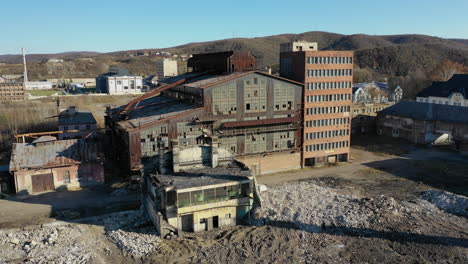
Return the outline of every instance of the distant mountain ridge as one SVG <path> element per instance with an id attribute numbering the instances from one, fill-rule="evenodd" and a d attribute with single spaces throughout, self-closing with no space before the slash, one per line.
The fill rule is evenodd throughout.
<path id="1" fill-rule="evenodd" d="M 40 62 L 50 58 L 60 58 L 70 60 L 86 57 L 91 57 L 96 61 L 106 58 L 106 62 L 113 61 L 120 63 L 137 63 L 139 59 L 129 58 L 138 52 L 145 52 L 154 53 L 158 51 L 165 51 L 177 54 L 189 54 L 213 52 L 232 50 L 249 50 L 258 57 L 260 66 L 273 66 L 279 64 L 279 44 L 296 40 L 301 40 L 317 42 L 320 50 L 355 50 L 356 64 L 362 68 L 369 68 L 376 72 L 391 75 L 403 76 L 417 69 L 430 69 L 442 60 L 449 59 L 463 64 L 468 65 L 468 39 L 446 39 L 424 35 L 413 34 L 399 35 L 368 35 L 362 34 L 346 35 L 317 31 L 298 34 L 283 34 L 270 36 L 250 38 L 234 38 L 203 42 L 189 43 L 173 47 L 161 49 L 146 49 L 121 51 L 105 53 L 89 52 L 69 52 L 57 54 L 31 54 L 27 56 L 28 62 Z M 21 55 L 0 55 L 0 62 L 9 63 L 21 63 Z M 140 71 L 139 74 L 147 74 Z"/>

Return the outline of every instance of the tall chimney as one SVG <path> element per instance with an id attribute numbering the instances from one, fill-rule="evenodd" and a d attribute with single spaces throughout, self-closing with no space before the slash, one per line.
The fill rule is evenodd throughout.
<path id="1" fill-rule="evenodd" d="M 24 84 L 26 84 L 28 82 L 27 69 L 26 63 L 25 50 L 26 49 L 22 48 L 23 61 L 24 69 Z"/>

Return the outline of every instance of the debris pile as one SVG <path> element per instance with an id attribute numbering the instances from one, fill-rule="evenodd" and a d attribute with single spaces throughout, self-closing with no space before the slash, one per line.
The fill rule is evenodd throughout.
<path id="1" fill-rule="evenodd" d="M 0 234 L 0 263 L 4 263 L 16 260 L 23 260 L 28 263 L 83 263 L 89 262 L 93 255 L 93 250 L 86 241 L 80 239 L 85 226 L 74 225 L 72 229 L 68 226 L 47 227 L 30 230 L 10 232 Z M 2 257 L 8 257 L 8 259 L 2 259 Z"/>
<path id="2" fill-rule="evenodd" d="M 129 211 L 112 214 L 103 219 L 107 237 L 117 245 L 123 252 L 125 256 L 142 257 L 158 249 L 160 240 L 155 228 L 149 221 L 142 211 Z"/>
<path id="3" fill-rule="evenodd" d="M 288 225 L 296 227 L 309 232 L 320 232 L 323 228 L 332 227 L 373 228 L 381 227 L 383 222 L 400 217 L 405 209 L 392 198 L 383 196 L 376 198 L 359 198 L 354 196 L 339 194 L 332 189 L 318 186 L 311 182 L 297 182 L 285 185 L 269 187 L 262 195 L 263 203 L 259 213 L 260 217 L 255 220 L 255 225 L 271 224 Z"/>
<path id="4" fill-rule="evenodd" d="M 452 214 L 462 216 L 468 217 L 468 198 L 463 196 L 451 193 L 445 191 L 435 190 L 431 190 L 423 193 L 421 197 L 436 206 L 440 209 Z"/>

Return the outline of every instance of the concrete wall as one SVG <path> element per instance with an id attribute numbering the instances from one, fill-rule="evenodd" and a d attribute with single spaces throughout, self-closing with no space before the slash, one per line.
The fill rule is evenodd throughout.
<path id="1" fill-rule="evenodd" d="M 274 153 L 264 156 L 263 154 L 250 156 L 238 157 L 238 160 L 246 165 L 257 175 L 273 173 L 301 168 L 301 154 L 297 152 L 295 153 L 286 152 L 282 153 Z"/>
<path id="2" fill-rule="evenodd" d="M 206 223 L 200 223 L 202 219 L 206 219 L 211 218 L 215 216 L 219 216 L 219 227 L 226 226 L 235 226 L 240 219 L 238 219 L 238 210 L 245 211 L 250 209 L 252 205 L 249 197 L 245 197 L 247 198 L 234 199 L 220 202 L 210 203 L 187 207 L 183 207 L 178 209 L 178 214 L 177 218 L 172 218 L 168 219 L 168 223 L 176 227 L 180 230 L 182 230 L 182 216 L 193 214 L 193 225 L 194 232 L 205 231 Z"/>
<path id="3" fill-rule="evenodd" d="M 104 183 L 104 169 L 102 164 L 83 164 L 79 165 L 38 170 L 22 170 L 14 172 L 16 191 L 17 193 L 22 192 L 29 193 L 29 194 L 33 193 L 32 184 L 32 175 L 49 174 L 53 175 L 54 186 L 56 189 L 60 187 L 74 188 L 101 183 Z M 70 183 L 64 183 L 63 178 L 65 171 L 69 171 Z"/>

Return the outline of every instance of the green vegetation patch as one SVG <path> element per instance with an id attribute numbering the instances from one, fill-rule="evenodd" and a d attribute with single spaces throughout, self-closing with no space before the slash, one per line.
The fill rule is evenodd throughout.
<path id="1" fill-rule="evenodd" d="M 53 90 L 31 90 L 26 92 L 30 94 L 33 96 L 50 96 L 56 94 L 60 95 L 64 95 L 63 91 Z"/>

